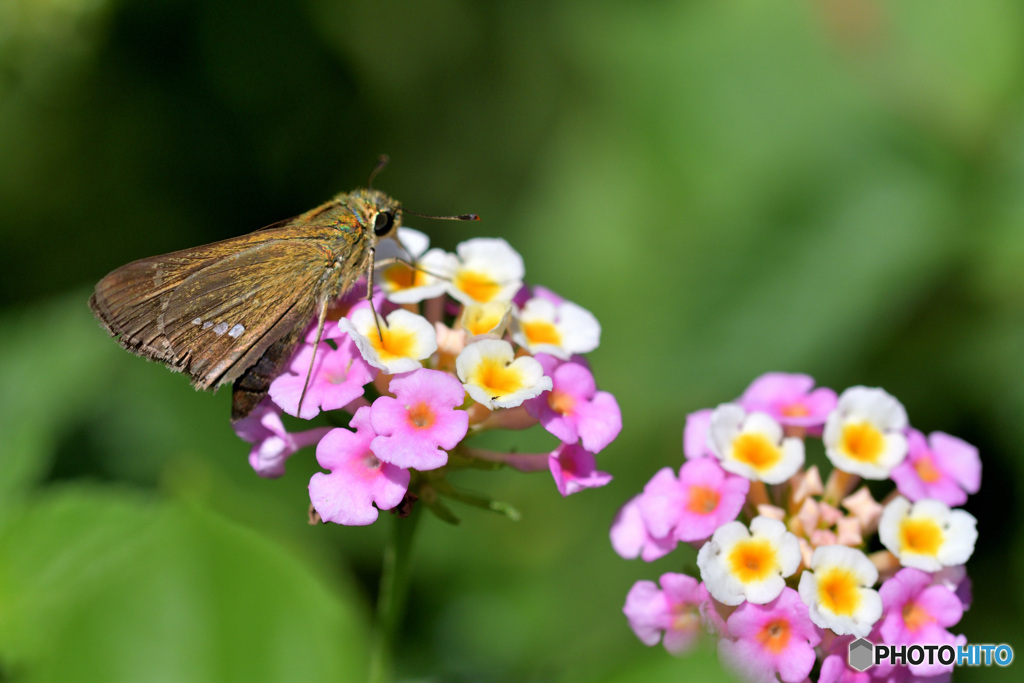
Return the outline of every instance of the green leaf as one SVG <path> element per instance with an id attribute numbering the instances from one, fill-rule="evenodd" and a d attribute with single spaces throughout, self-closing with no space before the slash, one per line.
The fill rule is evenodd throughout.
<path id="1" fill-rule="evenodd" d="M 6 667 L 32 681 L 264 681 L 357 680 L 364 678 L 367 624 L 347 585 L 326 585 L 312 568 L 302 564 L 286 548 L 197 506 L 156 501 L 128 492 L 84 486 L 59 488 L 11 517 L 0 534 L 0 657 Z"/>

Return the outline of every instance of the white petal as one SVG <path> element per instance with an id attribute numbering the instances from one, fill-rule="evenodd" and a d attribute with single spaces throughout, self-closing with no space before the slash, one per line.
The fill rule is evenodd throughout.
<path id="1" fill-rule="evenodd" d="M 708 437 L 708 448 L 721 460 L 725 460 L 731 452 L 733 442 L 740 431 L 740 427 L 746 415 L 744 409 L 738 405 L 729 403 L 719 405 L 712 414 L 710 419 Z"/>

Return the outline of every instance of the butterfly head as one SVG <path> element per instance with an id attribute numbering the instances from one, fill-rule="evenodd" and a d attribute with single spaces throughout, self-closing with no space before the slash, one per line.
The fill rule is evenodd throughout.
<path id="1" fill-rule="evenodd" d="M 377 240 L 389 237 L 394 237 L 397 233 L 397 228 L 401 225 L 402 207 L 397 201 L 382 192 L 371 189 L 362 189 L 352 193 L 354 207 L 359 214 L 363 223 L 373 234 Z"/>

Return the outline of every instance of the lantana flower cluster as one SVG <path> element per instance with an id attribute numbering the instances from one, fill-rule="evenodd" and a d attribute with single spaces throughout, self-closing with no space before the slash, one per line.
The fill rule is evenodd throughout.
<path id="1" fill-rule="evenodd" d="M 460 243 L 454 254 L 429 247 L 428 237 L 418 231 L 399 227 L 397 245 L 388 240 L 378 245 L 372 304 L 352 293 L 338 302 L 314 352 L 315 323 L 284 373 L 271 383 L 268 396 L 248 417 L 234 424 L 239 436 L 253 444 L 248 462 L 263 477 L 282 476 L 286 460 L 303 447 L 315 445 L 317 462 L 325 471 L 314 474 L 309 485 L 312 520 L 362 526 L 376 521 L 379 510 L 403 509 L 418 498 L 446 520 L 456 519 L 440 499 L 444 497 L 515 515 L 510 507 L 455 489 L 445 475 L 454 469 L 509 466 L 524 471 L 549 470 L 562 496 L 609 483 L 611 476 L 596 469 L 595 455 L 615 439 L 621 428 L 620 410 L 612 394 L 599 390 L 584 355 L 599 346 L 601 328 L 592 313 L 544 288 L 525 285 L 523 258 L 503 239 L 477 238 Z M 498 453 L 466 445 L 471 436 L 492 429 L 524 429 L 538 423 L 558 439 L 558 446 L 546 454 Z M 282 414 L 309 420 L 325 412 L 348 427 L 322 427 L 288 432 Z"/>
<path id="2" fill-rule="evenodd" d="M 948 675 L 952 668 L 936 661 L 900 667 L 878 666 L 861 673 L 848 665 L 848 646 L 857 637 L 888 645 L 961 645 L 967 639 L 950 631 L 970 604 L 970 583 L 964 566 L 973 552 L 977 537 L 975 517 L 958 507 L 980 488 L 981 465 L 976 447 L 940 431 L 926 435 L 910 426 L 903 404 L 882 389 L 854 386 L 838 395 L 801 374 L 770 373 L 757 378 L 738 400 L 688 415 L 683 437 L 684 462 L 678 471 L 664 467 L 620 510 L 611 528 L 611 543 L 620 556 L 652 561 L 668 554 L 681 542 L 696 548 L 697 577 L 681 573 L 663 573 L 658 583 L 639 580 L 627 594 L 624 612 L 636 636 L 648 646 L 660 642 L 675 655 L 690 649 L 703 628 L 716 635 L 722 661 L 751 681 L 805 681 L 816 667 L 819 682 L 901 681 Z M 832 470 L 824 483 L 817 466 L 805 464 L 805 446 L 819 439 Z M 864 481 L 895 483 L 895 489 L 878 502 Z"/>

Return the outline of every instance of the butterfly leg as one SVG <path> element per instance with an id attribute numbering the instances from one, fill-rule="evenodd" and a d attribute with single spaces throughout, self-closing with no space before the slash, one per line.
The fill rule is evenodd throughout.
<path id="1" fill-rule="evenodd" d="M 309 366 L 298 404 L 296 414 L 301 417 L 302 404 L 308 388 L 313 370 L 317 351 L 325 324 L 328 307 L 328 301 L 326 296 L 321 303 L 318 318 L 318 324 Z"/>

